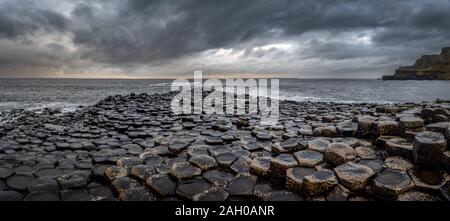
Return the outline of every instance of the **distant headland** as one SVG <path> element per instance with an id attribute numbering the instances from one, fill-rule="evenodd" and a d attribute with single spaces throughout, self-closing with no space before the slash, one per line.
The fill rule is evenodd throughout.
<path id="1" fill-rule="evenodd" d="M 395 70 L 395 75 L 383 76 L 382 80 L 450 80 L 450 47 L 446 47 L 441 50 L 441 55 L 424 55 L 416 61 L 414 65 L 410 66 L 401 66 Z"/>

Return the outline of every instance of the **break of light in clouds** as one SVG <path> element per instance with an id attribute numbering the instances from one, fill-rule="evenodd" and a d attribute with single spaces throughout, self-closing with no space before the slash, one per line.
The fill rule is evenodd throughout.
<path id="1" fill-rule="evenodd" d="M 396 66 L 412 64 L 419 55 L 439 52 L 440 48 L 450 45 L 450 1 L 444 0 L 415 1 L 367 0 L 352 1 L 278 0 L 245 1 L 235 0 L 182 0 L 178 1 L 120 0 L 105 1 L 85 0 L 64 1 L 58 0 L 0 0 L 0 77 L 61 77 L 166 78 L 186 75 L 200 69 L 212 76 L 271 76 L 314 78 L 375 78 L 385 74 L 391 74 Z"/>

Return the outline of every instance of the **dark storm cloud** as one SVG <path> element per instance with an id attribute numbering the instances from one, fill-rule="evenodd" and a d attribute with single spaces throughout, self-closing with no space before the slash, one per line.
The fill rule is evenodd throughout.
<path id="1" fill-rule="evenodd" d="M 135 0 L 123 1 L 119 0 L 109 1 L 80 0 L 67 2 L 67 7 L 55 8 L 52 2 L 43 1 L 38 5 L 32 1 L 0 0 L 0 39 L 16 39 L 31 38 L 40 33 L 54 34 L 68 36 L 77 50 L 69 56 L 63 56 L 66 51 L 64 45 L 51 44 L 37 53 L 64 58 L 64 62 L 75 63 L 69 59 L 87 60 L 95 63 L 117 65 L 143 65 L 170 62 L 212 49 L 225 48 L 237 48 L 245 50 L 245 56 L 253 56 L 257 60 L 274 51 L 255 51 L 251 48 L 259 44 L 299 38 L 305 34 L 326 32 L 327 37 L 320 40 L 309 38 L 305 44 L 310 48 L 301 52 L 303 58 L 320 58 L 330 60 L 339 60 L 380 57 L 402 61 L 410 58 L 411 54 L 432 51 L 450 44 L 450 2 L 445 0 L 426 1 L 354 0 L 333 1 L 301 0 L 267 0 L 253 1 L 231 0 L 178 0 L 161 1 Z M 342 33 L 357 33 L 368 32 L 369 44 L 363 46 L 359 42 L 352 43 L 348 36 Z M 15 63 L 30 61 L 29 57 L 21 60 L 21 53 L 16 53 L 7 61 Z"/>

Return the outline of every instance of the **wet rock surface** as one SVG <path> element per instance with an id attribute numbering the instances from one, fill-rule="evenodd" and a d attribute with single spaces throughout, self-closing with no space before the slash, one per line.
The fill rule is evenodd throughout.
<path id="1" fill-rule="evenodd" d="M 201 201 L 248 200 L 283 201 L 320 200 L 336 201 L 357 200 L 399 200 L 403 201 L 436 200 L 448 200 L 450 161 L 449 140 L 450 136 L 449 103 L 394 104 L 388 105 L 280 101 L 281 117 L 276 125 L 259 125 L 260 115 L 173 115 L 170 110 L 170 103 L 175 93 L 156 95 L 139 94 L 110 96 L 95 104 L 70 113 L 58 113 L 21 111 L 16 117 L 0 125 L 0 200 L 53 201 L 101 200 L 144 201 L 177 199 Z"/>

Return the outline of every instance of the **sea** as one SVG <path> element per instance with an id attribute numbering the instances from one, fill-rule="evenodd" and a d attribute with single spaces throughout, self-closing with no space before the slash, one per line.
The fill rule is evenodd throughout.
<path id="1" fill-rule="evenodd" d="M 146 93 L 150 94 L 170 92 L 172 80 L 138 79 L 63 79 L 0 79 L 0 112 L 8 111 L 16 109 L 37 110 L 44 108 L 57 108 L 64 112 L 73 111 L 80 107 L 93 104 L 110 95 L 136 93 Z M 349 79 L 280 79 L 279 88 L 280 99 L 285 100 L 319 102 L 356 103 L 381 103 L 379 104 L 418 102 L 429 102 L 439 99 L 450 100 L 450 81 L 392 81 Z"/>

